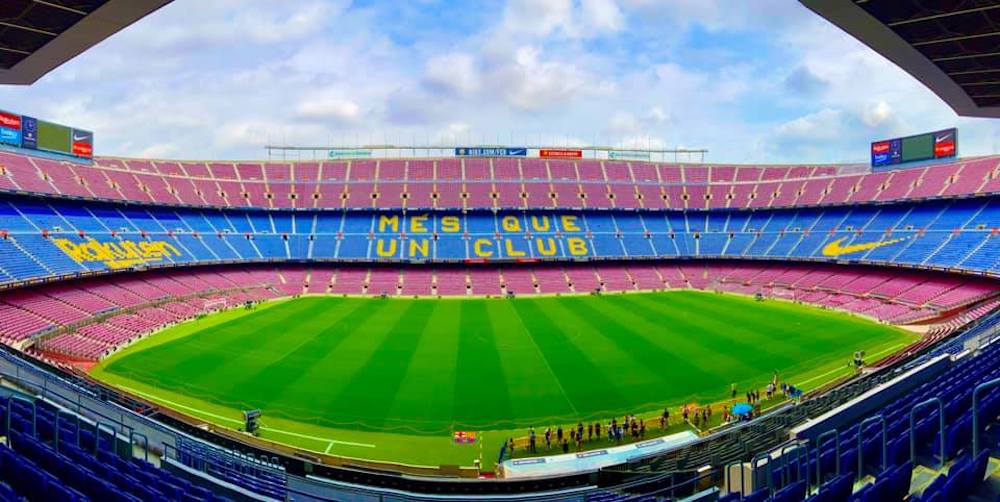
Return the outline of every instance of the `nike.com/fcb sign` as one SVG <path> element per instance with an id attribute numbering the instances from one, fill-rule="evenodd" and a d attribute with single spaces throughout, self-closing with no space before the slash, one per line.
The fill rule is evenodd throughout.
<path id="1" fill-rule="evenodd" d="M 455 149 L 455 157 L 527 157 L 527 148 L 491 147 L 460 147 Z"/>
<path id="2" fill-rule="evenodd" d="M 875 168 L 880 168 L 890 169 L 901 164 L 947 158 L 953 158 L 957 156 L 957 129 L 953 128 L 935 132 L 900 138 L 879 141 L 871 143 L 871 165 Z"/>

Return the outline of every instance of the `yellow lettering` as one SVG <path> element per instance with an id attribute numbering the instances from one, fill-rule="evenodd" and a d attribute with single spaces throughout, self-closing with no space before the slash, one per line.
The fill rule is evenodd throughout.
<path id="1" fill-rule="evenodd" d="M 541 239 L 543 238 L 536 238 L 536 245 L 538 253 L 543 256 L 552 256 L 556 254 L 557 250 L 556 243 L 555 239 L 551 238 Z"/>
<path id="2" fill-rule="evenodd" d="M 382 239 L 378 239 L 376 246 L 377 255 L 381 257 L 391 257 L 395 256 L 397 248 L 397 241 L 394 239 L 390 239 L 387 241 Z M 387 251 L 385 248 L 385 242 L 389 242 L 389 248 Z"/>
<path id="3" fill-rule="evenodd" d="M 120 244 L 127 258 L 142 258 L 144 255 L 134 241 L 124 241 Z"/>
<path id="4" fill-rule="evenodd" d="M 57 238 L 52 240 L 56 245 L 61 250 L 72 259 L 77 262 L 83 262 L 88 260 L 86 256 L 79 247 L 67 239 Z"/>
<path id="5" fill-rule="evenodd" d="M 527 254 L 523 251 L 515 249 L 514 246 L 513 239 L 504 239 L 506 251 L 506 255 L 509 257 L 522 257 Z"/>
<path id="6" fill-rule="evenodd" d="M 574 237 L 570 237 L 566 241 L 570 254 L 574 256 L 584 256 L 589 254 L 587 247 L 586 241 L 582 239 Z"/>
<path id="7" fill-rule="evenodd" d="M 457 233 L 460 229 L 460 219 L 456 216 L 445 216 L 440 219 L 441 227 L 442 231 L 448 233 Z"/>
<path id="8" fill-rule="evenodd" d="M 171 244 L 167 242 L 161 242 L 162 248 L 165 255 L 168 256 L 175 255 L 180 257 L 181 253 L 176 247 Z"/>
<path id="9" fill-rule="evenodd" d="M 521 228 L 520 219 L 515 216 L 506 216 L 502 218 L 501 223 L 503 230 L 510 232 L 520 232 Z"/>
<path id="10" fill-rule="evenodd" d="M 410 229 L 412 233 L 427 233 L 426 221 L 429 219 L 428 215 L 424 214 L 425 215 L 412 216 L 410 219 Z"/>
<path id="11" fill-rule="evenodd" d="M 492 241 L 485 239 L 478 239 L 473 243 L 473 248 L 474 254 L 478 257 L 491 257 L 493 254 L 493 250 L 486 248 L 492 246 Z"/>
<path id="12" fill-rule="evenodd" d="M 409 257 L 415 257 L 417 251 L 420 251 L 421 256 L 425 258 L 429 256 L 429 240 L 425 239 L 410 239 L 409 244 Z"/>
<path id="13" fill-rule="evenodd" d="M 581 230 L 577 223 L 577 216 L 571 215 L 563 215 L 561 219 L 562 223 L 562 230 L 569 232 L 580 232 Z"/>
<path id="14" fill-rule="evenodd" d="M 129 240 L 113 241 L 103 243 L 91 238 L 79 244 L 75 244 L 67 239 L 57 238 L 52 242 L 69 257 L 78 262 L 90 262 L 95 261 L 102 262 L 108 267 L 113 269 L 122 268 L 153 261 L 158 261 L 171 256 L 181 256 L 182 254 L 175 246 L 165 241 L 141 241 L 137 242 Z"/>
<path id="15" fill-rule="evenodd" d="M 378 228 L 378 232 L 385 232 L 386 226 L 391 226 L 392 232 L 399 232 L 399 215 L 386 216 L 388 215 L 380 215 L 379 219 Z"/>
<path id="16" fill-rule="evenodd" d="M 531 220 L 532 228 L 536 231 L 541 232 L 545 232 L 549 230 L 550 226 L 549 216 L 542 216 L 540 222 L 537 216 L 532 215 Z"/>

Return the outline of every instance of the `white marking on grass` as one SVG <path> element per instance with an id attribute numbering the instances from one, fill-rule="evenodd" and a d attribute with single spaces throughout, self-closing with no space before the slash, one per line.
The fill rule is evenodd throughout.
<path id="1" fill-rule="evenodd" d="M 813 381 L 825 378 L 826 377 L 835 373 L 844 371 L 847 367 L 840 367 L 822 374 L 800 382 L 798 385 L 804 385 Z M 878 353 L 872 354 L 872 357 L 876 357 L 881 355 L 887 353 L 894 351 L 901 347 L 905 346 L 905 344 L 898 344 L 886 350 L 882 351 Z"/>
<path id="2" fill-rule="evenodd" d="M 244 422 L 172 401 L 125 386 L 119 386 L 128 391 L 153 400 L 168 404 L 172 407 L 183 409 L 193 412 L 199 415 L 210 417 L 232 423 L 241 424 Z M 362 443 L 338 440 L 307 435 L 294 432 L 266 427 L 260 427 L 264 430 L 279 434 L 320 441 L 329 443 L 324 453 L 328 453 L 333 444 L 371 448 L 376 448 L 375 444 Z"/>

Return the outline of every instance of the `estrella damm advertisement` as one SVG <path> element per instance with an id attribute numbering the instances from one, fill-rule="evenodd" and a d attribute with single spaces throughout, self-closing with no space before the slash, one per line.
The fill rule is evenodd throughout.
<path id="1" fill-rule="evenodd" d="M 102 263 L 110 269 L 119 269 L 160 262 L 169 258 L 183 256 L 179 249 L 166 241 L 150 241 L 142 240 L 136 241 L 124 239 L 101 242 L 93 238 L 88 238 L 82 242 L 74 242 L 67 238 L 53 238 L 52 242 L 63 252 L 75 261 L 82 264 L 91 263 Z"/>

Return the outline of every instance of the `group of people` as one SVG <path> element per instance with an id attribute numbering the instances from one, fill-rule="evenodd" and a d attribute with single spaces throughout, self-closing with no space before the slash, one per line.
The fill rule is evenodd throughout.
<path id="1" fill-rule="evenodd" d="M 546 427 L 540 438 L 534 427 L 529 430 L 527 450 L 530 454 L 538 453 L 539 443 L 543 440 L 546 451 L 552 451 L 553 447 L 567 454 L 573 448 L 577 451 L 582 451 L 585 443 L 601 441 L 603 437 L 606 442 L 619 444 L 630 439 L 634 441 L 644 438 L 647 432 L 647 427 L 644 419 L 632 414 L 623 417 L 620 422 L 616 417 L 609 420 L 606 425 L 596 422 L 586 424 L 579 422 L 575 428 L 571 427 L 564 430 L 562 426 L 552 427 Z M 665 430 L 669 420 L 669 411 L 665 409 L 659 420 L 661 429 Z M 514 452 L 514 443 L 511 437 L 508 446 L 509 451 Z"/>
<path id="2" fill-rule="evenodd" d="M 528 454 L 537 454 L 543 442 L 547 453 L 554 450 L 568 453 L 572 450 L 583 451 L 585 444 L 604 440 L 611 444 L 620 444 L 627 441 L 637 441 L 645 438 L 647 431 L 645 420 L 629 413 L 620 421 L 614 417 L 605 424 L 600 422 L 586 423 L 580 422 L 574 427 L 547 427 L 539 434 L 534 427 L 529 429 L 527 444 L 521 443 Z M 680 409 L 682 420 L 698 429 L 705 430 L 713 426 L 712 418 L 716 411 L 710 406 L 683 405 Z M 762 393 L 760 390 L 750 390 L 745 392 L 746 403 L 753 407 L 753 411 L 739 415 L 734 414 L 726 404 L 721 407 L 721 423 L 728 423 L 739 420 L 745 420 L 759 413 Z M 773 378 L 764 391 L 764 396 L 768 401 L 774 397 L 779 387 L 777 371 L 775 371 Z M 658 418 L 660 431 L 666 431 L 670 425 L 670 410 L 665 408 Z M 511 437 L 504 446 L 511 456 L 515 450 L 515 440 Z M 792 396 L 791 390 L 799 390 L 781 382 L 780 387 L 783 394 Z M 736 383 L 731 385 L 731 398 L 736 401 L 738 393 Z"/>

